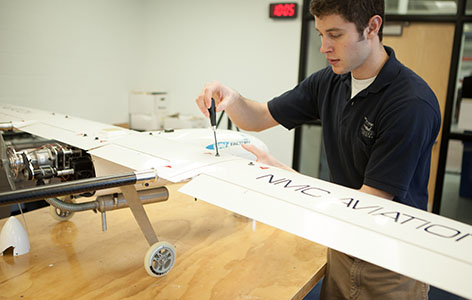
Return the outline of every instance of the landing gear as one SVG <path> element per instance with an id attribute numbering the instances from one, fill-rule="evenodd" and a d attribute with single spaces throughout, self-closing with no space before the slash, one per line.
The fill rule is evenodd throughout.
<path id="1" fill-rule="evenodd" d="M 156 277 L 160 277 L 166 275 L 172 268 L 175 262 L 176 256 L 175 250 L 173 246 L 167 242 L 157 242 L 150 247 L 147 252 L 144 259 L 144 266 L 147 272 L 151 276 Z"/>
<path id="2" fill-rule="evenodd" d="M 59 208 L 57 208 L 52 205 L 50 205 L 49 211 L 52 217 L 57 221 L 61 222 L 68 221 L 74 214 L 74 212 L 63 210 Z M 61 200 L 68 203 L 76 203 L 75 199 L 65 196 L 67 197 L 61 197 L 62 199 Z"/>

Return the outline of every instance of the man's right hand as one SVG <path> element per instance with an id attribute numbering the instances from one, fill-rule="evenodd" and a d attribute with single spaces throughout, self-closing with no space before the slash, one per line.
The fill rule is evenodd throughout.
<path id="1" fill-rule="evenodd" d="M 222 84 L 217 81 L 211 81 L 213 82 L 206 83 L 205 86 L 195 100 L 197 105 L 203 114 L 207 117 L 209 117 L 208 107 L 211 107 L 211 98 L 215 99 L 216 112 L 220 112 L 230 106 L 235 102 L 239 100 L 240 94 L 234 90 Z"/>
<path id="2" fill-rule="evenodd" d="M 243 97 L 236 91 L 216 81 L 212 81 L 212 82 L 205 84 L 205 86 L 195 101 L 204 116 L 209 117 L 208 107 L 209 109 L 211 106 L 211 99 L 215 99 L 216 112 L 220 112 L 224 110 L 233 123 L 241 129 L 249 131 L 260 131 L 277 125 L 278 124 L 273 118 L 269 111 L 267 103 L 260 103 Z"/>

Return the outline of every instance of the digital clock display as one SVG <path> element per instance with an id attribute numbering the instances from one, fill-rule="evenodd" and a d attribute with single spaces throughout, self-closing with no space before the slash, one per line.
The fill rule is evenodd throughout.
<path id="1" fill-rule="evenodd" d="M 269 14 L 270 18 L 296 18 L 297 14 L 297 3 L 271 3 L 269 6 Z"/>

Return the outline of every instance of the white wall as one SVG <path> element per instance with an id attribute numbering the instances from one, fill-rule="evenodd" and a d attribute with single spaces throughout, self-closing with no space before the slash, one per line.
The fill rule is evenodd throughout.
<path id="1" fill-rule="evenodd" d="M 0 0 L 0 101 L 73 114 L 77 116 L 108 122 L 122 122 L 127 120 L 128 91 L 137 84 L 137 76 L 140 72 L 142 47 L 136 47 L 143 38 L 142 29 L 142 1 L 120 0 L 92 0 L 70 1 L 52 0 L 36 1 L 32 0 L 16 1 Z"/>
<path id="2" fill-rule="evenodd" d="M 245 96 L 260 101 L 266 101 L 295 85 L 297 81 L 301 23 L 301 14 L 294 20 L 274 21 L 268 17 L 269 0 L 230 0 L 172 1 L 146 0 L 85 0 L 77 1 L 45 0 L 41 1 L 27 0 L 0 0 L 0 102 L 11 103 L 57 111 L 104 122 L 117 123 L 127 121 L 127 104 L 129 91 L 133 89 L 154 91 L 163 90 L 169 93 L 170 111 L 199 115 L 194 100 L 205 82 L 216 79 L 236 89 Z M 293 134 L 280 127 L 257 135 L 267 143 L 272 153 L 290 166 L 292 160 Z"/>

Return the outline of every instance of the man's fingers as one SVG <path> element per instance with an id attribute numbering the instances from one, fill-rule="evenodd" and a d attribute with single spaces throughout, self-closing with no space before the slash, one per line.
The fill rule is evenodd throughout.
<path id="1" fill-rule="evenodd" d="M 201 112 L 207 117 L 209 117 L 208 109 L 211 107 L 212 100 L 211 102 L 212 97 L 215 101 L 216 112 L 220 112 L 226 109 L 226 108 L 231 102 L 228 96 L 233 91 L 216 81 L 211 81 L 213 82 L 206 83 L 204 87 L 199 95 L 195 100 Z"/>
<path id="2" fill-rule="evenodd" d="M 258 161 L 265 152 L 260 149 L 257 147 L 251 144 L 241 144 L 241 145 L 243 148 L 256 156 L 257 160 Z"/>
<path id="3" fill-rule="evenodd" d="M 213 95 L 213 91 L 212 87 L 211 87 L 207 85 L 204 89 L 203 92 L 203 100 L 204 104 L 207 109 L 211 107 L 211 99 Z"/>
<path id="4" fill-rule="evenodd" d="M 195 100 L 196 103 L 198 107 L 202 113 L 202 114 L 208 118 L 209 116 L 208 108 L 205 106 L 204 97 L 204 93 L 202 92 Z"/>
<path id="5" fill-rule="evenodd" d="M 205 105 L 201 105 L 202 101 L 201 100 L 197 98 L 196 100 L 195 98 L 195 101 L 198 107 L 204 116 L 208 118 L 209 116 L 208 108 L 207 110 L 204 106 Z"/>
<path id="6" fill-rule="evenodd" d="M 256 159 L 257 162 L 276 167 L 284 169 L 291 171 L 295 171 L 293 169 L 280 162 L 272 156 L 261 149 L 251 144 L 242 144 L 241 146 L 246 150 L 256 156 L 257 160 Z"/>

